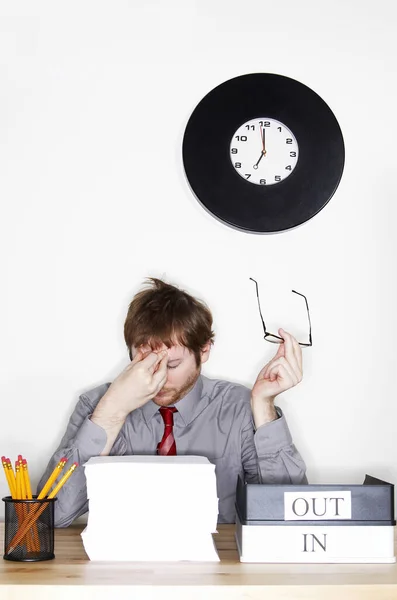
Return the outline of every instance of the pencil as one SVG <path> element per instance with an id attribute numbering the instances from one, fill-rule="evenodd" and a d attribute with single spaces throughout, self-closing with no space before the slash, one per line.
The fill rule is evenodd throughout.
<path id="1" fill-rule="evenodd" d="M 16 482 L 16 498 L 18 499 L 22 499 L 21 479 L 21 475 L 18 461 L 15 462 Z"/>
<path id="2" fill-rule="evenodd" d="M 23 457 L 19 453 L 16 463 L 16 468 L 18 466 L 18 473 L 20 485 L 20 492 L 19 499 L 26 500 L 27 495 L 26 490 L 26 485 L 24 473 L 23 468 Z M 24 503 L 22 503 L 17 507 L 16 507 L 20 517 L 22 521 L 28 516 L 29 512 L 28 506 Z M 33 551 L 32 536 L 31 532 L 27 532 L 26 537 L 26 543 L 27 551 L 29 552 Z"/>
<path id="3" fill-rule="evenodd" d="M 23 468 L 23 460 L 21 455 L 18 455 L 18 461 L 20 479 L 21 491 L 21 499 L 26 499 L 26 486 L 24 473 Z"/>
<path id="4" fill-rule="evenodd" d="M 21 494 L 20 497 L 22 500 L 26 500 L 27 496 L 25 475 L 23 469 L 23 457 L 19 453 L 17 463 L 18 461 Z M 32 538 L 32 534 L 29 530 L 26 534 L 26 541 L 27 551 L 30 552 L 33 550 Z M 24 503 L 19 507 L 22 512 L 23 520 L 27 517 L 29 513 L 28 506 Z"/>
<path id="5" fill-rule="evenodd" d="M 19 500 L 23 499 L 22 488 L 22 481 L 21 479 L 22 475 L 18 459 L 15 463 L 15 488 L 16 490 L 15 495 L 15 499 Z M 17 518 L 18 524 L 18 528 L 20 527 L 27 515 L 26 506 L 16 503 L 15 506 L 15 511 Z"/>
<path id="6" fill-rule="evenodd" d="M 5 553 L 11 553 L 24 537 L 29 528 L 35 523 L 38 518 L 47 507 L 49 503 L 45 503 L 32 514 L 25 519 L 21 526 L 19 530 L 11 541 Z M 78 467 L 78 463 L 74 463 L 69 469 L 63 476 L 56 486 L 48 496 L 48 500 L 54 498 L 61 488 L 69 478 L 77 467 Z"/>
<path id="7" fill-rule="evenodd" d="M 77 467 L 79 466 L 77 462 L 75 462 L 63 476 L 60 480 L 56 486 L 48 496 L 48 500 L 54 498 L 64 484 L 69 478 Z"/>
<path id="8" fill-rule="evenodd" d="M 7 460 L 8 467 L 14 479 L 15 482 L 16 478 L 16 477 L 13 469 L 11 460 L 9 458 L 5 459 Z"/>
<path id="9" fill-rule="evenodd" d="M 28 551 L 31 550 L 39 552 L 40 550 L 40 541 L 36 523 L 35 523 L 32 530 L 29 531 L 27 535 L 28 545 Z M 29 474 L 27 460 L 22 458 L 22 471 L 24 479 L 25 486 L 26 498 L 30 500 L 32 499 L 32 493 Z M 31 516 L 32 512 L 32 508 L 35 508 L 29 502 L 26 506 L 26 514 Z"/>
<path id="10" fill-rule="evenodd" d="M 14 489 L 15 499 L 16 497 L 16 479 L 12 465 L 10 458 L 8 458 L 6 459 L 7 463 L 7 467 L 9 472 L 10 478 L 10 482 L 12 483 L 13 491 Z"/>
<path id="11" fill-rule="evenodd" d="M 9 475 L 10 481 L 12 487 L 13 493 L 13 498 L 16 499 L 16 482 L 14 472 L 12 466 L 11 460 L 8 458 L 6 459 L 7 463 L 7 467 Z"/>
<path id="12" fill-rule="evenodd" d="M 15 500 L 15 483 L 13 475 L 10 471 L 8 467 L 8 459 L 4 456 L 2 456 L 1 459 L 3 467 L 7 481 L 9 488 L 11 497 Z"/>
<path id="13" fill-rule="evenodd" d="M 22 465 L 23 471 L 25 484 L 26 496 L 28 499 L 32 499 L 32 493 L 29 474 L 27 460 L 23 458 Z"/>
<path id="14" fill-rule="evenodd" d="M 63 457 L 58 464 L 54 469 L 37 498 L 38 499 L 44 499 L 62 470 L 64 467 L 68 459 L 65 457 Z"/>

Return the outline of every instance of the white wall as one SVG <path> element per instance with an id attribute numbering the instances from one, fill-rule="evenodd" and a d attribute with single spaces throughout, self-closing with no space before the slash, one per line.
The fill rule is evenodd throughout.
<path id="1" fill-rule="evenodd" d="M 308 295 L 312 314 L 314 346 L 304 351 L 305 380 L 281 398 L 296 444 L 306 459 L 311 482 L 361 482 L 366 472 L 397 483 L 395 374 L 396 370 L 396 209 L 396 71 L 395 26 L 393 1 L 316 1 L 214 0 L 29 2 L 0 3 L 0 204 L 1 211 L 0 378 L 0 455 L 26 454 L 36 483 L 62 433 L 80 392 L 112 378 L 128 362 L 121 331 L 128 303 L 146 275 L 162 276 L 205 299 L 213 310 L 218 341 L 204 373 L 252 385 L 262 364 L 271 357 L 274 347 L 263 341 L 251 276 L 258 278 L 269 326 L 284 325 L 297 335 L 305 335 L 305 312 L 290 292 L 293 287 Z M 341 184 L 331 202 L 313 220 L 294 230 L 278 235 L 251 235 L 233 230 L 210 217 L 192 195 L 184 177 L 181 156 L 183 131 L 191 112 L 204 95 L 221 82 L 240 74 L 263 71 L 283 74 L 307 84 L 324 98 L 339 119 L 346 145 L 346 165 Z M 0 497 L 6 493 L 4 477 L 0 477 Z"/>

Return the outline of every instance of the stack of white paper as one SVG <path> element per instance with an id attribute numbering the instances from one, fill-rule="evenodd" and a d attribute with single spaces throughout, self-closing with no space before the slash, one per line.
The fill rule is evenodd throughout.
<path id="1" fill-rule="evenodd" d="M 203 456 L 176 456 L 111 456 L 91 458 L 85 465 L 89 511 L 87 528 L 81 533 L 85 549 L 90 560 L 115 561 L 176 561 L 180 560 L 219 561 L 211 533 L 216 532 L 218 512 L 218 501 L 216 489 L 215 467 Z"/>

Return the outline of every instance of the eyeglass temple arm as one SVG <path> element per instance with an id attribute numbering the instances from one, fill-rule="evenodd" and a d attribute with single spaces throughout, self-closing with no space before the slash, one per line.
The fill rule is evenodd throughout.
<path id="1" fill-rule="evenodd" d="M 312 328 L 311 324 L 310 313 L 308 303 L 306 296 L 300 293 L 295 290 L 292 290 L 292 292 L 304 298 L 306 304 L 308 320 L 309 322 L 309 343 L 312 344 Z"/>
<path id="2" fill-rule="evenodd" d="M 260 301 L 259 296 L 258 285 L 257 281 L 250 277 L 249 279 L 254 282 L 256 287 L 256 291 L 258 306 L 261 319 L 263 326 L 264 333 L 266 336 L 266 328 L 265 324 L 261 310 Z"/>

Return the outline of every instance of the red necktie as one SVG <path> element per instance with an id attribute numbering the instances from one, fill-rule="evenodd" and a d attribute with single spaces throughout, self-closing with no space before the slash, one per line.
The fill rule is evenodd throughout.
<path id="1" fill-rule="evenodd" d="M 176 455 L 176 445 L 173 433 L 173 413 L 178 411 L 175 407 L 161 407 L 159 410 L 163 419 L 164 423 L 164 433 L 162 439 L 157 446 L 157 455 Z"/>

